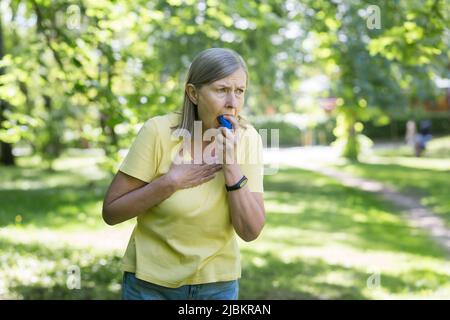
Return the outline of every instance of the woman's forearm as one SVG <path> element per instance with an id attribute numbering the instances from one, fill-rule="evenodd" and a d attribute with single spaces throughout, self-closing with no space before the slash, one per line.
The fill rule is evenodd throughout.
<path id="1" fill-rule="evenodd" d="M 265 213 L 263 203 L 261 205 L 246 185 L 242 188 L 234 191 L 228 192 L 228 201 L 230 209 L 231 221 L 236 232 L 244 241 L 251 241 L 257 238 L 265 224 Z M 234 184 L 243 176 L 239 166 L 240 165 L 230 165 L 228 166 L 224 166 L 224 171 L 225 181 L 228 186 Z"/>
<path id="2" fill-rule="evenodd" d="M 114 225 L 133 218 L 144 213 L 154 206 L 160 203 L 171 196 L 176 190 L 175 184 L 167 174 L 154 180 L 140 188 L 132 191 L 116 199 L 104 207 L 103 212 L 103 217 L 106 223 L 110 225 Z"/>

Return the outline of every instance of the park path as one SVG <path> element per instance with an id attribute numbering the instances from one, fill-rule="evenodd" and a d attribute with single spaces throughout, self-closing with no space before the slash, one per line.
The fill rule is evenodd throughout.
<path id="1" fill-rule="evenodd" d="M 397 191 L 385 184 L 368 179 L 355 176 L 346 172 L 342 172 L 328 166 L 337 162 L 339 157 L 336 150 L 330 147 L 297 147 L 274 150 L 266 149 L 264 156 L 265 162 L 273 168 L 283 165 L 291 166 L 316 172 L 331 177 L 346 186 L 373 193 L 395 204 L 401 211 L 403 216 L 408 222 L 413 227 L 422 229 L 429 233 L 433 239 L 445 249 L 450 256 L 450 230 L 445 224 L 442 218 L 437 215 L 429 208 L 423 205 L 414 197 Z"/>

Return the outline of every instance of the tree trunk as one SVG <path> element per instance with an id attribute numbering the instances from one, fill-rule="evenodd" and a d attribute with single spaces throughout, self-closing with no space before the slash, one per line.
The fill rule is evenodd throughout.
<path id="1" fill-rule="evenodd" d="M 62 148 L 61 139 L 58 128 L 58 123 L 59 119 L 53 117 L 54 110 L 53 109 L 53 101 L 51 97 L 44 94 L 43 96 L 44 102 L 44 106 L 49 116 L 48 124 L 46 129 L 48 133 L 48 142 L 47 140 L 43 147 L 43 153 L 44 157 L 48 160 L 50 170 L 52 168 L 53 160 L 60 156 Z"/>
<path id="2" fill-rule="evenodd" d="M 356 117 L 354 113 L 350 110 L 346 110 L 348 111 L 344 113 L 344 121 L 340 124 L 343 128 L 345 132 L 344 135 L 344 147 L 342 152 L 342 156 L 347 159 L 353 161 L 358 161 L 358 157 L 360 148 L 357 133 L 355 129 Z"/>
<path id="3" fill-rule="evenodd" d="M 15 165 L 15 158 L 12 151 L 13 151 L 12 144 L 7 143 L 3 141 L 0 141 L 0 163 L 4 165 L 13 166 Z M 0 99 L 0 129 L 2 128 L 2 124 L 5 119 L 4 113 L 9 107 L 8 102 Z M 4 56 L 4 42 L 1 15 L 0 16 L 0 61 Z M 0 67 L 0 75 L 5 75 L 5 69 Z"/>

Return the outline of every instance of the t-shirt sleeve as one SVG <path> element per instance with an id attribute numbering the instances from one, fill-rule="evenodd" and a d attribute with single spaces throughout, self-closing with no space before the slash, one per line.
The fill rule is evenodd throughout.
<path id="1" fill-rule="evenodd" d="M 243 173 L 248 179 L 247 186 L 251 192 L 264 192 L 263 183 L 264 170 L 263 153 L 263 146 L 261 137 L 256 130 L 253 128 L 246 132 L 246 133 L 243 137 L 244 154 L 243 161 L 239 162 L 241 169 Z"/>
<path id="2" fill-rule="evenodd" d="M 156 176 L 158 171 L 159 153 L 159 136 L 155 122 L 150 119 L 145 123 L 139 131 L 127 154 L 119 168 L 120 171 L 143 181 L 148 182 L 152 181 Z"/>

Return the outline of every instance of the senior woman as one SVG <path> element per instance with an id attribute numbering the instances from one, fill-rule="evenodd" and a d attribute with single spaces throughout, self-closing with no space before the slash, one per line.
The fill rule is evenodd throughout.
<path id="1" fill-rule="evenodd" d="M 258 133 L 240 114 L 244 105 L 244 98 L 248 83 L 248 70 L 242 57 L 230 49 L 212 48 L 201 52 L 195 57 L 190 66 L 185 86 L 183 108 L 181 113 L 170 113 L 148 119 L 139 132 L 111 184 L 106 194 L 103 205 L 103 218 L 107 224 L 112 225 L 137 217 L 137 222 L 129 241 L 122 263 L 123 275 L 122 299 L 220 299 L 231 300 L 238 299 L 239 281 L 241 274 L 240 255 L 236 235 L 248 242 L 256 239 L 263 228 L 265 221 L 263 190 L 262 141 Z M 221 126 L 218 116 L 223 116 L 232 127 Z"/>

